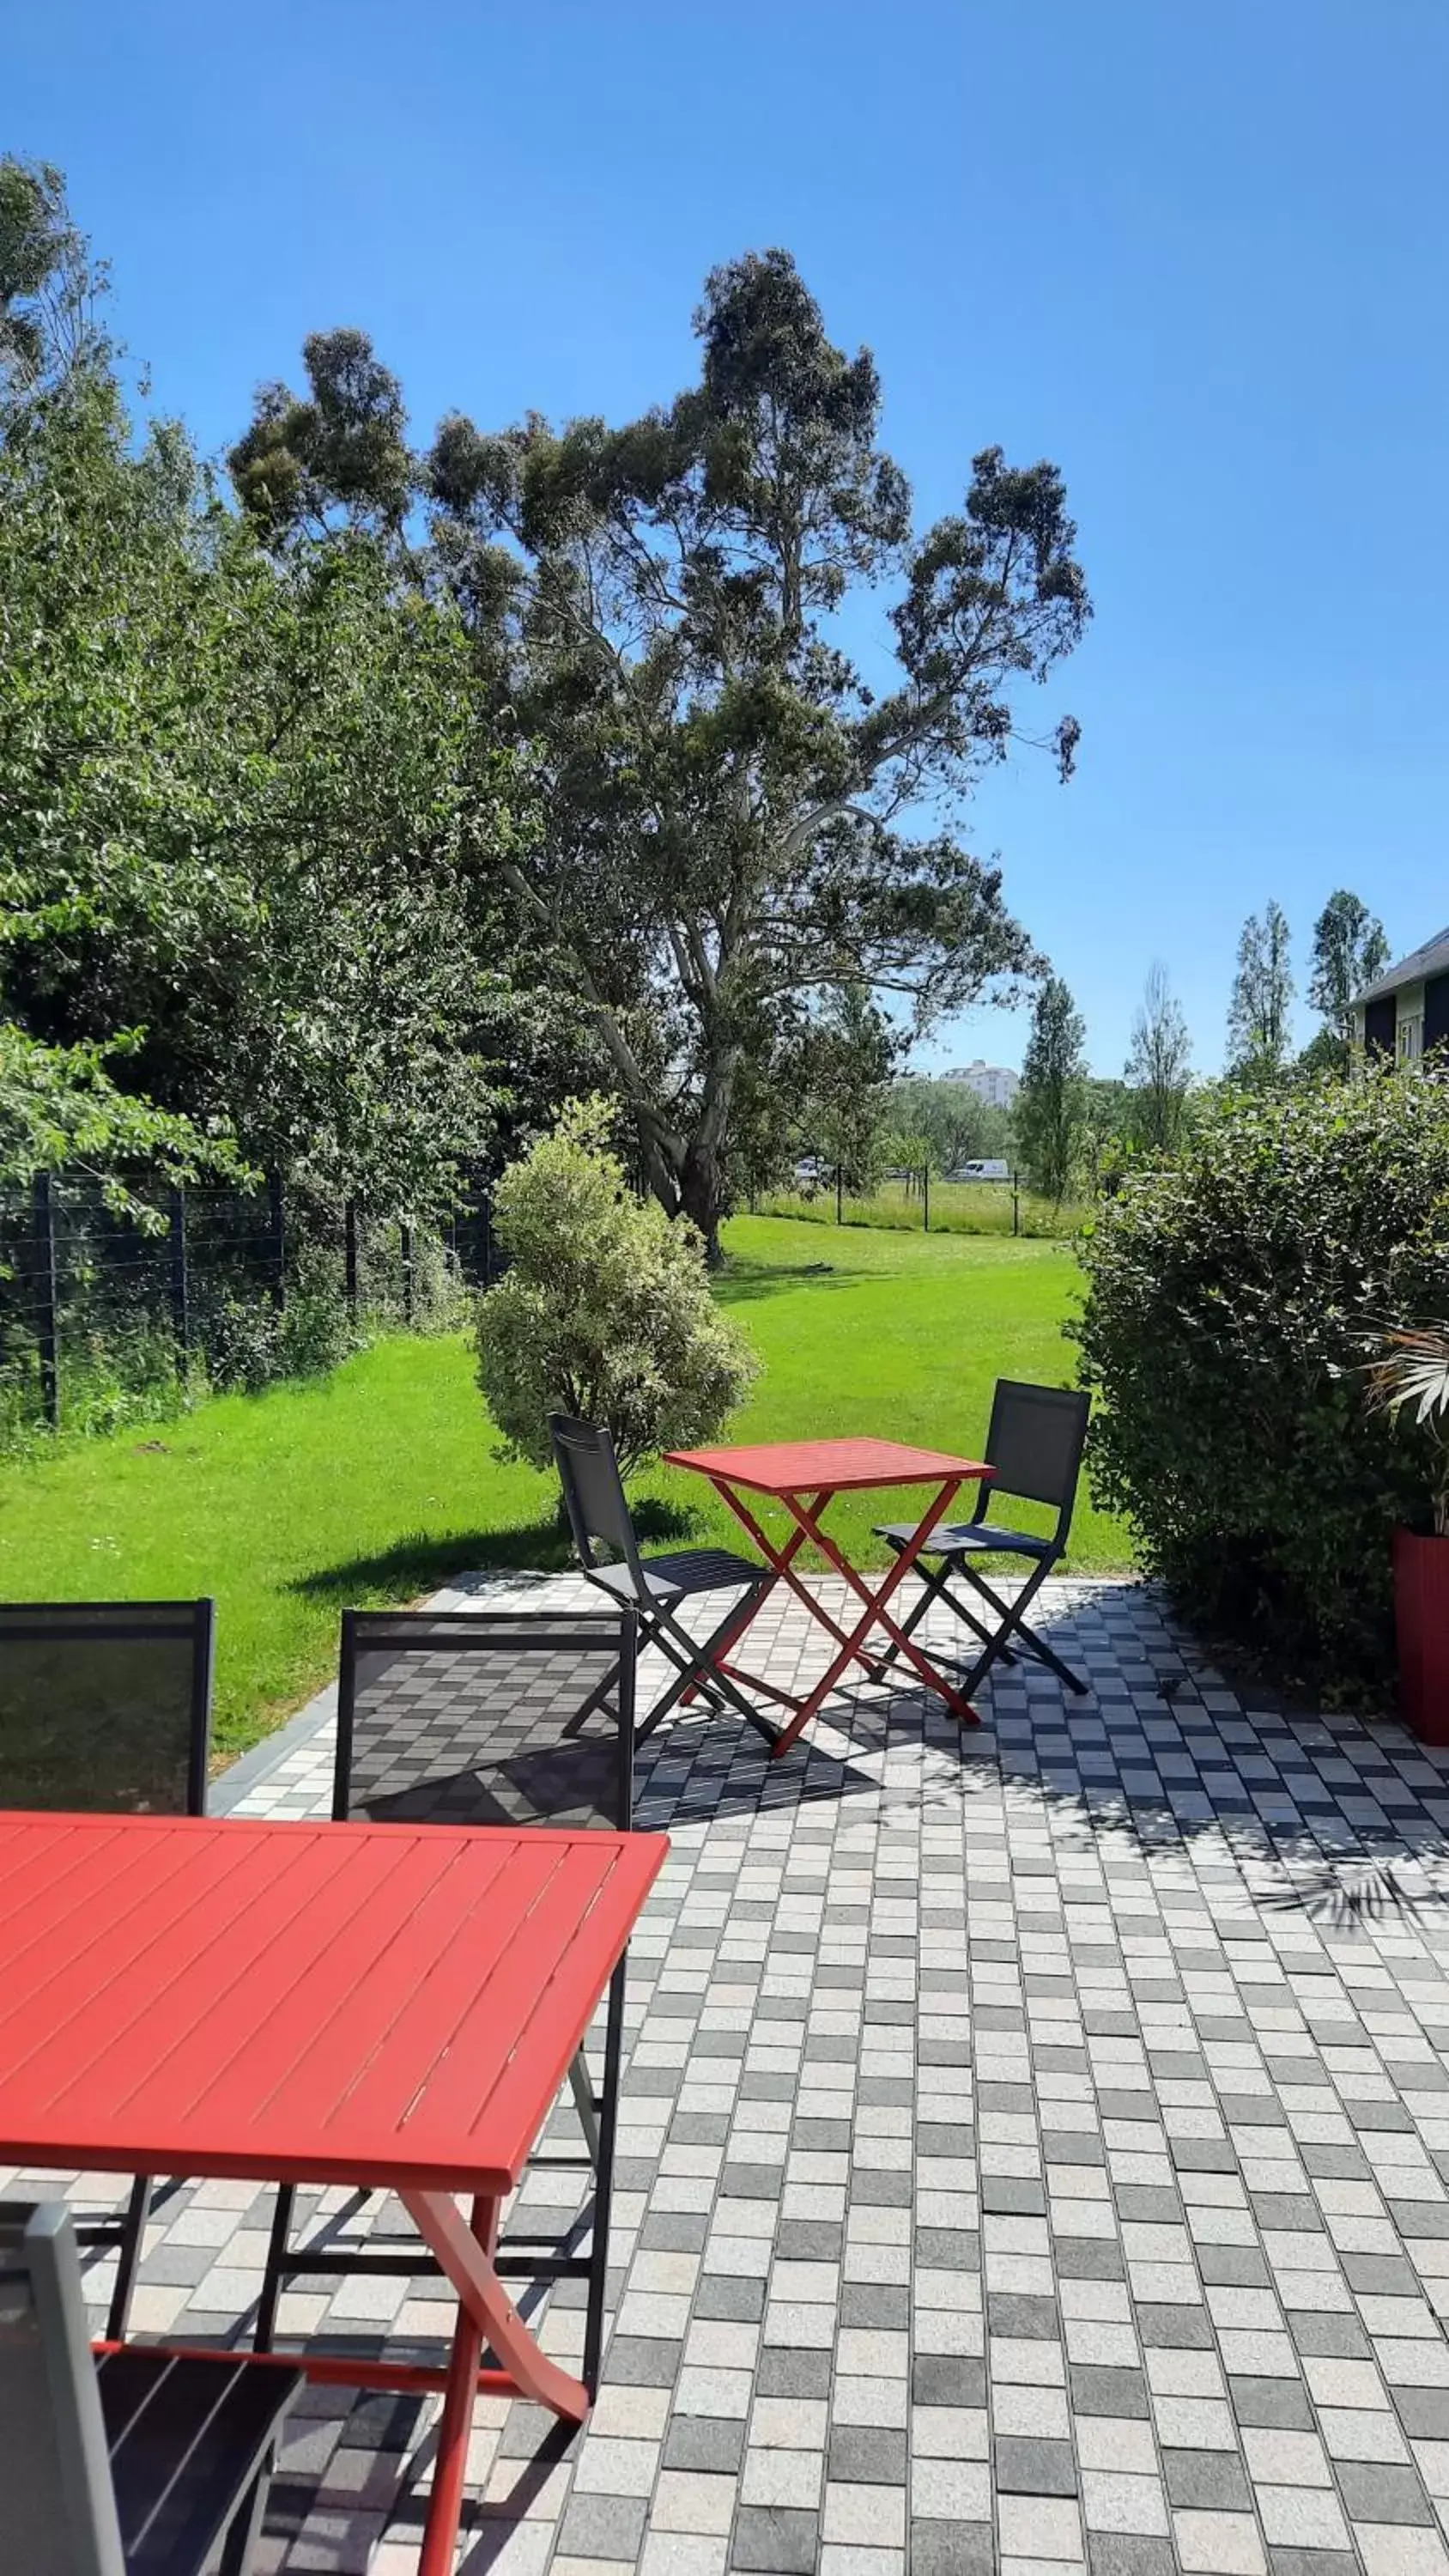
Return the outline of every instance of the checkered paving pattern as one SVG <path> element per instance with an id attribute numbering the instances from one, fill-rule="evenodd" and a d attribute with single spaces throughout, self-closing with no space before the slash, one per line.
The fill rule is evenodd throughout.
<path id="1" fill-rule="evenodd" d="M 1039 1596 L 1041 1623 L 1092 1689 L 1079 1701 L 1021 1663 L 995 1677 L 980 1729 L 961 1734 L 940 1703 L 904 1686 L 842 1693 L 799 1751 L 775 1765 L 750 1729 L 679 1710 L 644 1747 L 639 1822 L 670 1829 L 673 1853 L 633 1944 L 608 2357 L 592 2425 L 570 2442 L 527 2404 L 479 2402 L 461 2568 L 486 2576 L 937 2576 L 1089 2570 L 1092 2576 L 1449 2576 L 1449 1757 L 1425 1754 L 1396 1726 L 1294 1714 L 1222 1684 L 1143 1588 L 1059 1582 Z M 274 2490 L 261 2569 L 413 2572 L 431 2462 L 427 2403 L 308 2391 Z M 270 2196 L 210 2183 L 178 2189 L 151 2230 L 135 2327 L 234 2334 L 259 2288 Z M 446 2311 L 435 2284 L 317 2276 L 287 2294 L 286 2326 L 359 2344 L 439 2334 Z M 325 1812 L 332 1750 L 325 1719 L 245 1791 L 251 1812 Z M 821 1645 L 796 1604 L 769 1605 L 750 1647 L 772 1679 L 792 1683 L 820 1669 Z M 541 2309 L 546 2347 L 571 2360 L 582 2346 L 582 2285 L 563 2284 Z M 488 1606 L 580 1607 L 581 1585 L 490 1590 Z M 538 2174 L 520 2194 L 530 2225 L 571 2185 Z M 322 2226 L 374 2223 L 333 2193 L 313 2197 Z"/>

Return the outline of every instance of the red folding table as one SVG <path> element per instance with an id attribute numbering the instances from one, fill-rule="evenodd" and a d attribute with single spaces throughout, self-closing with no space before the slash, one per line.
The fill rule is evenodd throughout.
<path id="1" fill-rule="evenodd" d="M 459 2298 L 447 2369 L 321 2354 L 283 2357 L 315 2378 L 396 2389 L 442 2388 L 444 2399 L 420 2576 L 446 2576 L 453 2566 L 475 2389 L 526 2394 L 575 2424 L 587 2418 L 593 2393 L 546 2355 L 511 2303 L 495 2263 L 500 2202 L 515 2188 L 668 1849 L 664 1835 L 512 1830 L 0 1813 L 0 2160 L 30 2166 L 354 2185 L 396 2193 Z M 602 2175 L 595 2225 L 608 2225 Z M 498 2366 L 479 2369 L 485 2343 Z M 453 2195 L 472 2199 L 466 2222 Z"/>
<path id="2" fill-rule="evenodd" d="M 756 1594 L 718 1646 L 720 1661 L 732 1653 L 780 1582 L 786 1584 L 835 1640 L 838 1651 L 804 1700 L 728 1661 L 723 1667 L 735 1679 L 790 1707 L 791 1715 L 771 1746 L 776 1757 L 789 1748 L 853 1661 L 876 1670 L 865 1640 L 881 1628 L 923 1681 L 943 1698 L 963 1723 L 978 1723 L 977 1712 L 890 1615 L 887 1606 L 940 1521 L 946 1518 L 963 1484 L 990 1479 L 993 1469 L 981 1462 L 887 1440 L 862 1436 L 670 1452 L 667 1462 L 705 1475 L 754 1541 L 773 1571 L 773 1581 Z M 821 1521 L 838 1493 L 927 1484 L 935 1489 L 917 1527 L 875 1590 L 848 1562 Z M 866 1609 L 853 1629 L 842 1626 L 796 1572 L 796 1561 L 807 1540 L 816 1544 Z M 772 1497 L 783 1505 L 794 1527 L 782 1545 L 773 1540 L 742 1494 Z"/>

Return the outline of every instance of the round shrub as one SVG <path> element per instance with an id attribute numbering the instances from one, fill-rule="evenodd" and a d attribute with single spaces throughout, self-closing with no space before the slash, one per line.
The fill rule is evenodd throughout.
<path id="1" fill-rule="evenodd" d="M 1429 1438 L 1368 1409 L 1365 1368 L 1387 1323 L 1449 1318 L 1449 1082 L 1442 1073 L 1371 1066 L 1350 1080 L 1225 1101 L 1175 1161 L 1132 1174 L 1097 1214 L 1082 1247 L 1088 1287 L 1079 1327 L 1082 1377 L 1100 1399 L 1091 1445 L 1097 1497 L 1132 1518 L 1145 1570 L 1162 1577 L 1186 1614 L 1272 1671 L 1345 1694 L 1382 1690 L 1393 1670 L 1390 1532 L 1396 1522 L 1428 1527 Z"/>
<path id="2" fill-rule="evenodd" d="M 511 1454 L 546 1469 L 553 1463 L 547 1417 L 561 1411 L 609 1428 L 625 1471 L 660 1449 L 701 1441 L 719 1429 L 757 1371 L 755 1355 L 710 1295 L 702 1238 L 694 1227 L 632 1197 L 621 1160 L 608 1148 L 608 1107 L 595 1101 L 566 1107 L 554 1131 L 505 1172 L 494 1195 L 494 1227 L 511 1267 L 479 1303 L 477 1338 L 479 1384 Z"/>

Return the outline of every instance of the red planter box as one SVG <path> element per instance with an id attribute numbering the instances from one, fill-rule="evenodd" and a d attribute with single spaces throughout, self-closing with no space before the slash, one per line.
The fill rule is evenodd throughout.
<path id="1" fill-rule="evenodd" d="M 1421 1535 L 1396 1528 L 1393 1540 L 1399 1691 L 1402 1710 L 1419 1737 L 1428 1744 L 1449 1746 L 1449 1536 Z"/>

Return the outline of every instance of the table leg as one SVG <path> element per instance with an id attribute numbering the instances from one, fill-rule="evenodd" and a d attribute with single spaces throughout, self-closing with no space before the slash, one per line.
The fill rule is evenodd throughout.
<path id="1" fill-rule="evenodd" d="M 922 1679 L 944 1699 L 963 1723 L 979 1723 L 975 1708 L 940 1674 L 910 1636 L 886 1612 L 886 1606 L 917 1559 L 937 1522 L 946 1516 L 965 1478 L 947 1478 L 877 1592 L 873 1594 L 818 1522 L 820 1507 L 787 1495 L 783 1499 L 806 1537 L 812 1538 L 853 1591 L 867 1606 L 865 1615 L 779 1737 L 773 1750 L 776 1758 L 789 1748 L 823 1703 L 852 1660 L 871 1663 L 861 1644 L 875 1626 L 882 1626 Z"/>
<path id="2" fill-rule="evenodd" d="M 765 1555 L 777 1578 L 785 1583 L 810 1611 L 814 1619 L 831 1633 L 843 1648 L 850 1637 L 793 1571 L 794 1560 L 809 1537 L 815 1533 L 812 1515 L 818 1515 L 834 1498 L 834 1489 L 825 1489 L 805 1498 L 806 1517 L 802 1519 L 792 1497 L 782 1497 L 799 1524 L 783 1549 L 777 1549 L 752 1512 L 724 1482 L 712 1479 L 718 1492 Z M 749 1617 L 735 1634 L 742 1636 L 774 1586 L 763 1591 L 750 1606 Z M 737 1673 L 736 1678 L 755 1678 Z"/>
<path id="3" fill-rule="evenodd" d="M 572 2423 L 584 2423 L 592 2405 L 587 2389 L 544 2354 L 515 2309 L 493 2265 L 499 2214 L 497 2200 L 474 2199 L 470 2222 L 465 2223 L 449 2195 L 403 2190 L 397 2195 L 458 2293 L 459 2303 L 439 2429 L 437 2456 L 418 2576 L 452 2576 L 481 2354 L 486 2339 L 520 2392 Z"/>

